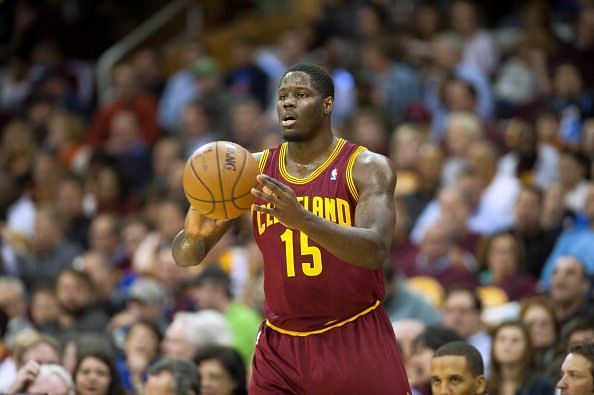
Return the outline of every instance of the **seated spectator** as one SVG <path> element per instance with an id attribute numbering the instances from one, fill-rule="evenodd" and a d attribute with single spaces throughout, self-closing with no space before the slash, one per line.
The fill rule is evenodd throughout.
<path id="1" fill-rule="evenodd" d="M 120 339 L 120 332 L 115 332 L 116 341 L 121 348 L 122 352 L 116 361 L 119 380 L 122 384 L 123 389 L 128 392 L 141 392 L 146 380 L 148 369 L 158 360 L 160 344 L 162 340 L 162 332 L 155 322 L 142 318 L 131 324 L 124 335 L 124 340 Z"/>
<path id="2" fill-rule="evenodd" d="M 461 283 L 475 286 L 478 281 L 472 271 L 476 269 L 476 263 L 474 257 L 470 254 L 459 249 L 455 244 L 454 237 L 449 225 L 443 221 L 438 221 L 428 228 L 421 242 L 419 250 L 415 255 L 399 260 L 399 269 L 408 277 L 423 275 L 431 276 L 438 280 L 443 287 L 447 288 L 455 284 Z"/>
<path id="3" fill-rule="evenodd" d="M 123 110 L 130 111 L 137 117 L 139 125 L 139 129 L 142 134 L 142 140 L 146 145 L 151 146 L 155 143 L 160 133 L 159 127 L 157 123 L 157 107 L 158 103 L 155 97 L 151 94 L 141 90 L 140 82 L 137 70 L 130 64 L 121 64 L 116 67 L 113 72 L 114 91 L 115 95 L 114 100 L 100 107 L 95 115 L 90 128 L 88 139 L 89 143 L 95 148 L 103 147 L 109 136 L 109 126 L 115 114 Z"/>
<path id="4" fill-rule="evenodd" d="M 81 248 L 67 240 L 64 233 L 65 229 L 64 219 L 54 207 L 47 205 L 37 209 L 35 217 L 35 231 L 33 241 L 33 251 L 29 254 L 25 255 L 20 258 L 21 272 L 21 277 L 28 289 L 32 289 L 41 284 L 53 284 L 56 280 L 59 273 L 63 269 L 81 252 Z"/>
<path id="5" fill-rule="evenodd" d="M 7 390 L 9 386 L 14 380 L 16 376 L 16 365 L 14 359 L 11 355 L 10 350 L 4 338 L 8 326 L 9 318 L 5 311 L 0 307 L 0 391 L 2 392 Z"/>
<path id="6" fill-rule="evenodd" d="M 431 363 L 435 350 L 447 343 L 462 340 L 454 331 L 438 326 L 428 326 L 414 340 L 412 346 L 412 353 L 407 374 L 413 393 L 425 395 L 431 394 L 431 373 L 430 369 Z"/>
<path id="7" fill-rule="evenodd" d="M 504 290 L 510 300 L 519 301 L 527 297 L 531 297 L 538 294 L 536 280 L 530 275 L 523 273 L 524 253 L 520 240 L 511 232 L 498 232 L 484 239 L 481 243 L 477 255 L 478 260 L 481 266 L 485 270 L 481 274 L 481 283 L 484 285 L 491 285 Z"/>
<path id="8" fill-rule="evenodd" d="M 519 316 L 520 320 L 528 330 L 533 348 L 534 364 L 537 371 L 544 372 L 554 359 L 560 336 L 560 327 L 553 304 L 547 297 L 542 296 L 522 300 Z"/>
<path id="9" fill-rule="evenodd" d="M 463 341 L 454 341 L 443 345 L 436 350 L 431 361 L 431 388 L 433 394 L 470 395 L 483 395 L 486 389 L 486 379 L 484 373 L 484 367 L 481 355 L 476 348 Z"/>
<path id="10" fill-rule="evenodd" d="M 389 317 L 392 322 L 398 322 L 404 319 L 416 319 L 426 325 L 436 325 L 441 323 L 441 318 L 436 310 L 423 297 L 412 290 L 408 287 L 406 279 L 401 275 L 395 273 L 393 262 L 389 262 L 384 266 L 385 296 L 383 302 L 384 307 Z"/>
<path id="11" fill-rule="evenodd" d="M 586 228 L 574 227 L 563 232 L 555 244 L 553 251 L 544 265 L 540 279 L 540 285 L 543 290 L 547 290 L 551 285 L 551 277 L 557 261 L 559 257 L 570 255 L 580 259 L 583 262 L 586 276 L 594 273 L 594 185 L 589 185 L 585 206 L 584 213 L 590 225 Z"/>
<path id="12" fill-rule="evenodd" d="M 145 395 L 199 395 L 201 390 L 200 377 L 195 364 L 189 361 L 176 359 L 165 359 L 160 361 L 151 368 L 148 373 L 148 377 L 144 391 Z"/>
<path id="13" fill-rule="evenodd" d="M 58 341 L 53 337 L 42 334 L 34 330 L 28 329 L 19 333 L 15 339 L 14 348 L 13 352 L 16 364 L 19 369 L 30 361 L 34 361 L 41 364 L 49 364 L 54 363 L 56 364 L 60 362 L 60 349 Z"/>
<path id="14" fill-rule="evenodd" d="M 27 302 L 28 296 L 22 281 L 16 277 L 4 276 L 0 276 L 0 309 L 7 313 L 9 320 L 6 332 L 3 338 L 9 346 L 12 346 L 15 335 L 24 329 L 32 327 L 27 315 Z"/>
<path id="15" fill-rule="evenodd" d="M 197 365 L 200 376 L 201 390 L 201 394 L 206 394 L 215 393 L 221 395 L 247 395 L 247 386 L 246 369 L 241 355 L 236 349 L 226 346 L 218 346 L 214 345 L 205 347 L 199 351 L 194 359 L 194 363 Z"/>
<path id="16" fill-rule="evenodd" d="M 487 382 L 489 395 L 501 395 L 511 393 L 520 393 L 546 395 L 554 395 L 555 383 L 549 377 L 535 373 L 533 367 L 532 346 L 527 329 L 520 322 L 505 322 L 495 328 L 493 332 L 493 344 L 491 354 L 491 372 L 488 376 Z"/>
<path id="17" fill-rule="evenodd" d="M 32 373 L 34 378 L 31 380 L 27 380 L 25 385 L 17 389 L 13 390 L 12 394 L 24 391 L 30 394 L 54 394 L 75 395 L 76 393 L 71 375 L 62 366 L 55 364 L 46 364 L 38 366 Z"/>
<path id="18" fill-rule="evenodd" d="M 535 279 L 539 279 L 543 267 L 547 258 L 553 249 L 555 243 L 562 229 L 546 229 L 541 222 L 543 216 L 544 204 L 544 196 L 543 192 L 535 187 L 523 186 L 518 195 L 515 205 L 515 224 L 513 231 L 521 240 L 524 252 L 523 266 L 523 270 Z"/>
<path id="19" fill-rule="evenodd" d="M 590 342 L 575 345 L 570 350 L 565 359 L 561 368 L 561 378 L 557 384 L 557 388 L 564 394 L 589 394 L 594 392 L 594 343 Z"/>
<path id="20" fill-rule="evenodd" d="M 592 313 L 589 276 L 582 261 L 575 257 L 571 256 L 562 256 L 558 258 L 553 274 L 549 291 L 549 296 L 555 308 L 556 314 L 560 321 L 562 328 L 572 319 L 581 315 L 588 315 Z"/>
<path id="21" fill-rule="evenodd" d="M 483 309 L 482 303 L 474 289 L 466 286 L 456 286 L 448 289 L 443 306 L 443 323 L 445 327 L 455 332 L 463 339 L 476 348 L 480 352 L 484 362 L 486 375 L 490 373 L 490 354 L 492 342 L 491 337 L 484 327 L 481 317 Z"/>
<path id="22" fill-rule="evenodd" d="M 162 356 L 165 358 L 175 358 L 179 359 L 192 360 L 201 348 L 208 345 L 231 345 L 233 341 L 232 333 L 223 315 L 215 310 L 203 310 L 198 312 L 180 312 L 175 315 L 173 320 L 166 330 L 164 339 L 161 343 Z"/>
<path id="23" fill-rule="evenodd" d="M 95 307 L 96 298 L 92 281 L 86 273 L 72 268 L 65 268 L 57 277 L 55 290 L 59 308 L 59 314 L 57 320 L 48 325 L 44 326 L 43 331 L 57 336 L 64 337 L 68 337 L 68 331 L 76 332 L 80 331 L 99 332 L 103 331 L 108 321 L 107 315 L 104 311 L 100 310 Z"/>
<path id="24" fill-rule="evenodd" d="M 118 373 L 113 360 L 106 352 L 97 351 L 95 352 L 86 352 L 79 356 L 78 363 L 74 370 L 73 376 L 74 380 L 74 385 L 77 395 L 124 395 L 125 393 L 121 385 Z"/>
<path id="25" fill-rule="evenodd" d="M 244 359 L 244 364 L 248 364 L 254 352 L 257 335 L 263 319 L 260 314 L 234 299 L 231 290 L 231 280 L 228 274 L 217 265 L 212 265 L 205 268 L 190 282 L 188 291 L 191 299 L 199 310 L 206 309 L 213 309 L 223 314 L 232 332 L 234 346 L 241 354 Z"/>
<path id="26" fill-rule="evenodd" d="M 38 329 L 50 324 L 58 319 L 59 312 L 59 308 L 54 288 L 53 286 L 46 285 L 38 287 L 32 291 L 30 306 L 31 323 Z"/>

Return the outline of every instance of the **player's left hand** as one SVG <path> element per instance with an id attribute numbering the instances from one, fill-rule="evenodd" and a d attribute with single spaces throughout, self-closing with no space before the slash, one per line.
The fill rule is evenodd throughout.
<path id="1" fill-rule="evenodd" d="M 257 175 L 257 180 L 262 189 L 252 188 L 251 193 L 257 198 L 272 204 L 269 207 L 253 204 L 252 209 L 256 211 L 269 214 L 275 217 L 284 225 L 288 228 L 297 229 L 302 221 L 307 212 L 297 200 L 295 193 L 290 187 L 273 178 L 263 174 Z"/>

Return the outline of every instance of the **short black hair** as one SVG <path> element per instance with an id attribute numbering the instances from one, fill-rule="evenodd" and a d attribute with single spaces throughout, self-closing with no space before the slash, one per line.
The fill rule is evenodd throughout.
<path id="1" fill-rule="evenodd" d="M 457 333 L 450 329 L 443 327 L 439 325 L 432 325 L 425 328 L 414 340 L 412 345 L 420 346 L 424 346 L 433 350 L 436 350 L 445 344 L 455 341 L 461 341 L 462 339 Z"/>
<path id="2" fill-rule="evenodd" d="M 148 376 L 154 376 L 164 372 L 168 372 L 172 375 L 175 389 L 174 388 L 175 395 L 187 395 L 190 390 L 196 394 L 200 394 L 200 378 L 197 367 L 191 361 L 176 359 L 162 359 L 149 368 L 148 372 Z"/>
<path id="3" fill-rule="evenodd" d="M 225 290 L 228 297 L 232 298 L 233 296 L 231 290 L 231 280 L 229 275 L 217 264 L 213 264 L 203 269 L 199 274 L 192 278 L 187 283 L 189 287 L 199 287 L 204 284 L 207 283 L 217 284 L 224 287 Z"/>
<path id="4" fill-rule="evenodd" d="M 592 378 L 594 378 L 594 342 L 589 341 L 585 342 L 578 343 L 571 347 L 570 352 L 571 353 L 580 355 L 587 359 L 590 363 L 590 373 Z"/>
<path id="5" fill-rule="evenodd" d="M 477 349 L 473 346 L 464 341 L 455 341 L 444 344 L 434 352 L 434 357 L 451 356 L 461 356 L 465 358 L 469 370 L 473 377 L 477 377 L 484 374 L 484 363 L 481 355 Z"/>
<path id="6" fill-rule="evenodd" d="M 332 78 L 327 71 L 318 65 L 312 64 L 298 63 L 288 68 L 282 76 L 281 81 L 288 73 L 298 71 L 308 74 L 312 85 L 324 98 L 329 97 L 334 98 L 334 84 Z"/>

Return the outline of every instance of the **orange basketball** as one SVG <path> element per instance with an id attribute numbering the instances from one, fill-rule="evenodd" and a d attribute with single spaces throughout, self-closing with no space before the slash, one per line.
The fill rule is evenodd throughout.
<path id="1" fill-rule="evenodd" d="M 228 219 L 238 217 L 250 208 L 255 199 L 251 192 L 251 188 L 257 185 L 256 177 L 259 173 L 258 164 L 249 151 L 235 143 L 224 141 L 216 141 L 201 146 L 192 154 L 186 163 L 183 175 L 183 186 L 186 197 L 191 205 L 202 214 L 212 219 Z"/>

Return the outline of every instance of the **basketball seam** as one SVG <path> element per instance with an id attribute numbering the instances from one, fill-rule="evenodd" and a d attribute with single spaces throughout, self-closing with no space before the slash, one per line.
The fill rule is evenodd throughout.
<path id="1" fill-rule="evenodd" d="M 221 194 L 221 196 L 225 196 L 222 179 L 221 170 L 218 152 L 219 150 L 219 144 L 218 141 L 215 145 L 215 150 L 217 162 L 217 172 Z M 227 210 L 225 204 L 222 204 L 223 207 L 225 218 L 228 218 Z"/>
<path id="2" fill-rule="evenodd" d="M 203 181 L 197 172 L 194 167 L 194 164 L 192 160 L 190 160 L 190 167 L 196 178 L 205 188 L 206 192 L 207 190 L 208 192 L 211 197 L 211 201 L 214 201 L 214 195 L 210 190 L 210 189 L 207 184 Z M 211 209 L 208 213 L 204 213 L 204 215 L 206 215 L 210 214 L 215 210 L 216 204 L 213 204 Z M 201 201 L 205 201 L 206 200 L 197 199 L 193 197 L 191 197 L 195 200 Z M 186 195 L 191 196 L 187 192 Z"/>
<path id="3" fill-rule="evenodd" d="M 246 150 L 242 150 L 243 152 L 243 162 L 239 174 L 236 178 L 235 182 L 232 188 L 232 199 L 231 201 L 234 206 L 239 209 L 245 209 L 242 207 L 238 206 L 235 202 L 236 197 L 235 196 L 235 190 L 243 174 L 243 171 L 246 165 L 247 157 L 246 158 L 247 152 Z M 240 197 L 247 195 L 245 194 Z"/>
<path id="4" fill-rule="evenodd" d="M 187 197 L 199 202 L 207 202 L 220 203 L 231 202 L 235 199 L 240 199 L 250 194 L 252 192 L 248 192 L 243 194 L 236 197 L 230 199 L 216 200 L 208 200 L 197 198 L 187 193 L 186 192 Z M 243 209 L 242 207 L 236 206 L 238 208 Z"/>

